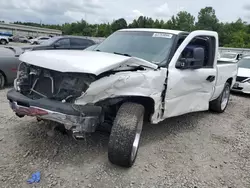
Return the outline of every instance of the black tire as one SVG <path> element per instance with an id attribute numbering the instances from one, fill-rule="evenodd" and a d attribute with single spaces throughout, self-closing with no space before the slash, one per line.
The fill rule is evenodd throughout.
<path id="1" fill-rule="evenodd" d="M 131 103 L 123 103 L 119 109 L 116 116 L 111 132 L 109 140 L 108 149 L 108 157 L 111 163 L 121 166 L 126 167 L 130 167 L 134 164 L 137 154 L 139 146 L 140 137 L 143 124 L 144 114 L 144 106 L 140 104 L 135 103 Z M 132 146 L 135 145 L 135 147 Z"/>
<path id="2" fill-rule="evenodd" d="M 0 89 L 4 89 L 3 88 L 5 85 L 6 80 L 5 79 L 5 75 L 4 77 L 3 73 L 0 72 Z"/>
<path id="3" fill-rule="evenodd" d="M 2 45 L 6 45 L 7 43 L 7 41 L 3 39 L 1 39 L 0 42 Z"/>
<path id="4" fill-rule="evenodd" d="M 230 96 L 230 84 L 227 82 L 226 82 L 223 90 L 219 97 L 213 101 L 210 102 L 209 106 L 209 110 L 219 113 L 223 113 L 225 110 L 228 104 Z M 228 95 L 225 96 L 225 92 L 229 92 Z M 224 99 L 224 95 L 226 99 L 226 103 L 223 99 Z M 222 105 L 223 101 L 225 102 L 224 105 Z"/>

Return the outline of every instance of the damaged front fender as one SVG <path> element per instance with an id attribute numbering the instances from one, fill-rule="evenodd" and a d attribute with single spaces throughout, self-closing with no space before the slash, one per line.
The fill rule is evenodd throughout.
<path id="1" fill-rule="evenodd" d="M 162 100 L 161 98 L 162 92 L 164 88 L 164 83 L 166 78 L 167 72 L 167 68 L 160 68 L 162 69 L 152 70 L 133 71 L 119 72 L 115 74 L 104 77 L 90 84 L 88 89 L 83 95 L 76 99 L 75 104 L 80 105 L 85 105 L 91 103 L 93 104 L 106 99 L 120 97 L 129 96 L 127 97 L 136 96 L 149 97 L 153 99 L 155 104 L 154 109 L 154 113 L 151 118 L 152 123 L 159 123 L 159 114 L 161 110 L 161 104 Z"/>

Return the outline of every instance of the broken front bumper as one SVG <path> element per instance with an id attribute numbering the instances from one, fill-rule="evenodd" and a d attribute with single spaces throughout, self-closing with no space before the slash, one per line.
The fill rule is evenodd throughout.
<path id="1" fill-rule="evenodd" d="M 51 120 L 60 123 L 64 124 L 66 129 L 71 130 L 75 132 L 94 132 L 98 124 L 102 123 L 103 115 L 102 111 L 102 107 L 98 106 L 90 105 L 81 106 L 68 103 L 63 103 L 59 101 L 56 101 L 44 98 L 35 100 L 33 100 L 25 96 L 13 89 L 7 93 L 7 97 L 10 103 L 11 108 L 15 111 L 18 116 L 33 116 L 38 117 L 42 119 Z"/>
<path id="2" fill-rule="evenodd" d="M 240 82 L 236 82 L 233 87 L 232 90 L 232 91 L 239 92 L 243 93 L 250 94 L 250 83 L 248 82 L 243 82 L 245 83 Z"/>

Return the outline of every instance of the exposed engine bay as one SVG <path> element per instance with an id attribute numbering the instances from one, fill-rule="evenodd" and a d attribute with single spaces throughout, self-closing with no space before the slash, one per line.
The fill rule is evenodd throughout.
<path id="1" fill-rule="evenodd" d="M 15 83 L 17 91 L 18 91 L 29 98 L 34 99 L 46 98 L 58 101 L 65 102 L 72 102 L 78 97 L 82 95 L 88 88 L 91 83 L 96 79 L 94 75 L 81 73 L 64 73 L 32 65 L 27 64 L 22 62 L 19 66 L 17 77 Z"/>

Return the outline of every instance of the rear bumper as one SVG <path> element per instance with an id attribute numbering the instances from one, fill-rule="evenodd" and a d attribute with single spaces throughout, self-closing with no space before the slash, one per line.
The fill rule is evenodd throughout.
<path id="1" fill-rule="evenodd" d="M 89 105 L 81 106 L 52 100 L 44 98 L 43 99 L 33 100 L 12 89 L 7 93 L 7 97 L 10 103 L 11 108 L 20 116 L 34 116 L 39 118 L 44 119 L 55 121 L 61 123 L 65 125 L 66 129 L 71 130 L 78 132 L 95 132 L 96 128 L 102 121 L 103 117 L 102 108 L 99 106 Z"/>

